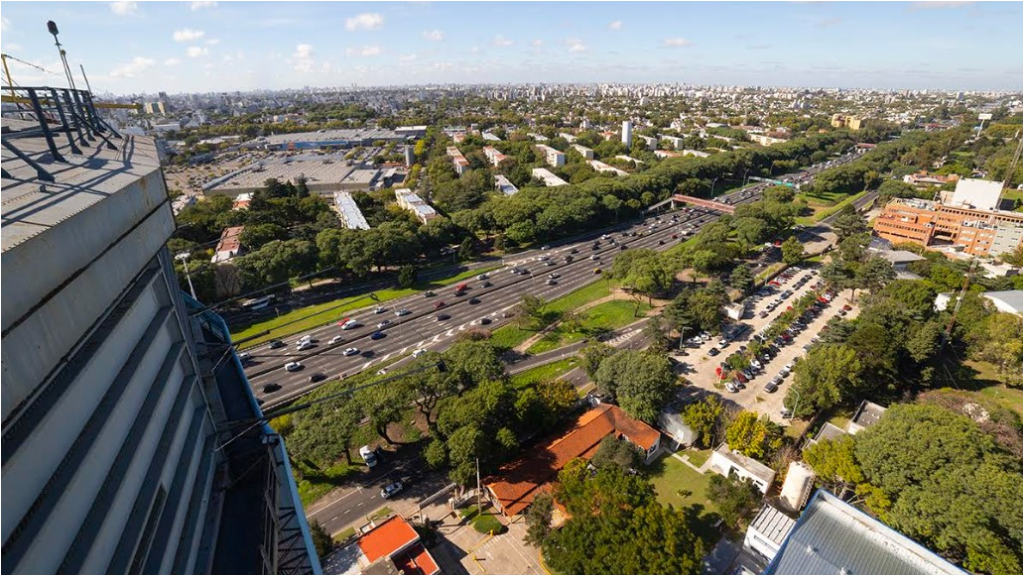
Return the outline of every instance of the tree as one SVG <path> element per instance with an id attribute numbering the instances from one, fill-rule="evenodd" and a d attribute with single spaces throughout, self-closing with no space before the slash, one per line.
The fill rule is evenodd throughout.
<path id="1" fill-rule="evenodd" d="M 790 236 L 781 244 L 782 260 L 789 265 L 794 265 L 802 261 L 805 255 L 802 243 L 794 236 Z"/>
<path id="2" fill-rule="evenodd" d="M 525 520 L 527 528 L 526 541 L 532 545 L 537 546 L 541 546 L 551 531 L 552 514 L 554 501 L 550 492 L 544 491 L 535 496 L 526 513 Z"/>
<path id="3" fill-rule="evenodd" d="M 898 530 L 953 559 L 973 571 L 992 573 L 1016 573 L 1021 563 L 1022 535 L 1024 531 L 1020 474 L 1021 460 L 1009 455 L 971 419 L 933 405 L 896 404 L 890 407 L 877 424 L 857 435 L 854 453 L 866 480 L 888 498 L 871 503 L 873 511 Z"/>
<path id="4" fill-rule="evenodd" d="M 288 236 L 287 231 L 283 227 L 276 224 L 269 223 L 267 224 L 256 224 L 245 226 L 242 232 L 239 236 L 239 241 L 247 250 L 252 251 L 257 250 L 269 242 L 276 240 L 285 240 Z"/>
<path id="5" fill-rule="evenodd" d="M 622 409 L 631 416 L 652 423 L 656 421 L 661 409 L 667 401 L 676 383 L 676 378 L 669 360 L 663 355 L 644 351 L 622 350 L 605 359 L 601 364 L 594 379 L 600 391 L 617 399 Z"/>
<path id="6" fill-rule="evenodd" d="M 967 335 L 971 357 L 995 365 L 1000 380 L 1004 385 L 1019 387 L 1022 381 L 1022 358 L 1024 354 L 1022 350 L 1022 324 L 1019 317 L 1006 312 L 997 312 L 990 315 L 970 329 Z"/>
<path id="7" fill-rule="evenodd" d="M 534 326 L 543 320 L 543 313 L 544 301 L 538 297 L 530 294 L 524 294 L 514 310 L 516 322 L 521 328 L 525 328 L 529 326 Z"/>
<path id="8" fill-rule="evenodd" d="M 600 469 L 609 466 L 615 466 L 620 468 L 624 471 L 634 470 L 642 464 L 643 459 L 639 451 L 633 444 L 626 440 L 618 438 L 614 435 L 607 435 L 600 443 L 597 451 L 591 460 L 591 464 L 596 468 Z"/>
<path id="9" fill-rule="evenodd" d="M 687 404 L 682 413 L 683 422 L 696 434 L 696 441 L 699 446 L 710 449 L 715 443 L 715 434 L 718 428 L 724 409 L 717 395 L 706 395 L 697 401 Z"/>
<path id="10" fill-rule="evenodd" d="M 580 349 L 578 355 L 581 365 L 589 378 L 594 379 L 600 366 L 603 361 L 615 353 L 615 349 L 609 345 L 602 342 L 594 342 Z"/>
<path id="11" fill-rule="evenodd" d="M 712 284 L 700 289 L 685 289 L 667 306 L 664 315 L 671 325 L 677 327 L 687 327 L 695 331 L 707 331 L 715 334 L 719 331 L 724 315 L 722 308 L 727 300 L 724 290 L 718 290 Z"/>
<path id="12" fill-rule="evenodd" d="M 729 448 L 752 458 L 763 460 L 767 459 L 782 446 L 782 429 L 765 415 L 760 417 L 755 412 L 741 411 L 726 430 L 726 438 Z"/>
<path id="13" fill-rule="evenodd" d="M 458 253 L 458 257 L 460 260 L 465 261 L 472 259 L 473 255 L 473 239 L 470 237 L 466 237 L 460 246 Z"/>
<path id="14" fill-rule="evenodd" d="M 731 478 L 715 474 L 711 474 L 706 490 L 706 497 L 717 506 L 722 517 L 727 525 L 741 530 L 745 528 L 744 523 L 749 520 L 758 509 L 762 496 L 759 489 L 750 481 Z"/>
<path id="15" fill-rule="evenodd" d="M 824 440 L 806 448 L 803 453 L 804 458 L 821 480 L 833 492 L 842 497 L 845 491 L 864 482 L 863 474 L 854 454 L 855 441 L 852 435 L 843 435 L 838 438 Z"/>
<path id="16" fill-rule="evenodd" d="M 667 335 L 663 319 L 660 315 L 649 318 L 643 329 L 643 334 L 645 338 L 649 343 L 648 349 L 655 352 L 664 353 L 668 351 L 672 343 L 671 339 Z"/>
<path id="17" fill-rule="evenodd" d="M 730 276 L 729 282 L 732 287 L 746 294 L 753 286 L 754 278 L 750 267 L 744 264 L 740 264 L 734 268 Z"/>
<path id="18" fill-rule="evenodd" d="M 373 386 L 358 393 L 360 402 L 364 409 L 364 416 L 369 420 L 370 424 L 381 438 L 391 444 L 400 444 L 389 435 L 388 425 L 401 421 L 404 411 L 413 399 L 409 392 L 409 388 L 404 386 Z"/>
<path id="19" fill-rule="evenodd" d="M 322 559 L 326 558 L 335 548 L 335 544 L 332 537 L 323 527 L 318 520 L 314 519 L 309 523 L 310 533 L 312 539 L 318 556 Z"/>
<path id="20" fill-rule="evenodd" d="M 856 280 L 859 286 L 872 292 L 875 292 L 889 282 L 895 279 L 895 272 L 890 262 L 880 257 L 876 256 L 870 258 L 858 267 L 856 273 Z"/>
<path id="21" fill-rule="evenodd" d="M 272 284 L 282 283 L 291 278 L 311 273 L 315 270 L 317 262 L 317 249 L 313 243 L 303 240 L 277 240 L 266 243 L 261 249 L 236 259 L 237 265 L 244 284 L 250 288 L 257 288 Z"/>
<path id="22" fill-rule="evenodd" d="M 821 410 L 833 407 L 849 396 L 859 383 L 862 367 L 861 360 L 856 350 L 845 344 L 820 344 L 811 348 L 807 355 L 794 366 L 795 377 L 793 385 L 787 393 L 785 405 L 793 409 L 797 416 L 810 416 Z"/>
<path id="23" fill-rule="evenodd" d="M 414 286 L 417 279 L 417 270 L 415 266 L 411 265 L 407 265 L 400 268 L 398 276 L 398 283 L 400 287 L 407 288 Z"/>
<path id="24" fill-rule="evenodd" d="M 832 222 L 831 225 L 840 241 L 848 237 L 867 232 L 867 225 L 864 219 L 856 210 L 851 203 L 842 208 L 836 217 Z"/>

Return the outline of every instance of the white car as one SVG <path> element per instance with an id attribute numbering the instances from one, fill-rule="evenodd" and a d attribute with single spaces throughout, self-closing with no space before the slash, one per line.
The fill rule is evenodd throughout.
<path id="1" fill-rule="evenodd" d="M 297 344 L 296 350 L 303 351 L 314 347 L 314 343 L 309 340 L 302 340 Z"/>
<path id="2" fill-rule="evenodd" d="M 537 260 L 540 261 L 545 261 L 549 260 L 549 257 L 545 255 L 544 255 L 537 257 Z"/>
<path id="3" fill-rule="evenodd" d="M 377 324 L 377 328 L 380 329 L 384 328 L 392 324 L 390 320 L 384 320 Z"/>
<path id="4" fill-rule="evenodd" d="M 759 370 L 763 368 L 762 364 L 758 360 L 754 359 L 750 362 L 753 367 Z"/>
<path id="5" fill-rule="evenodd" d="M 342 325 L 342 330 L 349 330 L 354 329 L 360 326 L 358 322 L 354 320 L 349 320 Z"/>
<path id="6" fill-rule="evenodd" d="M 476 279 L 479 280 L 484 280 L 488 279 L 488 274 L 484 273 L 477 275 Z"/>
<path id="7" fill-rule="evenodd" d="M 360 352 L 358 348 L 351 347 L 345 349 L 343 354 L 347 357 L 350 356 L 354 356 L 359 354 Z"/>
<path id="8" fill-rule="evenodd" d="M 304 366 L 300 362 L 294 361 L 288 363 L 284 365 L 286 372 L 293 372 L 301 370 Z"/>
<path id="9" fill-rule="evenodd" d="M 305 335 L 300 338 L 298 342 L 300 344 L 308 342 L 312 342 L 313 339 L 311 335 Z"/>
<path id="10" fill-rule="evenodd" d="M 374 313 L 377 314 L 381 314 L 385 312 L 386 312 L 386 308 L 382 306 L 379 306 L 374 309 Z"/>
<path id="11" fill-rule="evenodd" d="M 339 343 L 343 341 L 343 337 L 339 335 L 332 338 L 328 341 L 328 345 L 333 345 Z"/>
<path id="12" fill-rule="evenodd" d="M 411 311 L 403 308 L 404 309 L 397 310 L 394 314 L 399 317 L 405 316 L 411 314 Z"/>
<path id="13" fill-rule="evenodd" d="M 249 360 L 251 360 L 252 356 L 250 352 L 244 352 L 238 355 L 238 357 L 241 362 L 245 362 Z"/>
<path id="14" fill-rule="evenodd" d="M 418 349 L 417 349 L 412 352 L 412 356 L 415 358 L 420 356 L 427 352 L 427 350 L 422 348 Z"/>

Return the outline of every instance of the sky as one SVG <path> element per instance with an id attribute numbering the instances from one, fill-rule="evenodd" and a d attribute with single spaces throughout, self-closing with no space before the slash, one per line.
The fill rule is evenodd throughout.
<path id="1" fill-rule="evenodd" d="M 94 92 L 123 94 L 165 92 L 171 93 L 321 87 L 448 83 L 654 82 L 762 86 L 994 90 L 1021 90 L 1024 73 L 1023 2 L 224 2 L 33 2 L 4 0 L 0 48 L 9 55 L 44 68 L 46 73 L 17 61 L 9 61 L 15 83 L 65 85 L 58 55 L 45 21 L 56 20 L 71 65 L 81 83 L 78 67 L 83 64 Z"/>

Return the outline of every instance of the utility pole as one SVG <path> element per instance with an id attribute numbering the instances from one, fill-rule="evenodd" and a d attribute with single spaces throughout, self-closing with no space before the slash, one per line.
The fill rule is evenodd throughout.
<path id="1" fill-rule="evenodd" d="M 183 252 L 176 255 L 175 258 L 183 263 L 183 265 L 192 298 L 198 301 L 192 280 L 191 281 L 190 273 L 188 265 L 188 260 L 190 256 L 188 252 Z"/>
<path id="2" fill-rule="evenodd" d="M 476 458 L 476 470 L 477 492 L 477 516 L 482 515 L 482 507 L 481 502 L 482 498 L 481 485 L 480 471 L 479 464 L 479 458 Z"/>

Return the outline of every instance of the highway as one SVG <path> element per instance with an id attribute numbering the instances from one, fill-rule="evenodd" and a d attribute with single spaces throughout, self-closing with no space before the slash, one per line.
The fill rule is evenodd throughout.
<path id="1" fill-rule="evenodd" d="M 694 233 L 720 216 L 717 212 L 692 207 L 688 212 L 676 212 L 677 221 L 664 214 L 658 223 L 651 219 L 635 224 L 622 226 L 608 234 L 616 241 L 602 240 L 596 250 L 591 247 L 600 233 L 553 245 L 549 250 L 530 250 L 507 257 L 503 268 L 490 272 L 486 280 L 493 286 L 483 287 L 484 280 L 467 279 L 468 288 L 463 296 L 454 296 L 455 283 L 438 290 L 431 298 L 420 294 L 383 303 L 384 312 L 375 315 L 372 307 L 349 313 L 362 327 L 344 331 L 335 322 L 288 338 L 284 347 L 272 351 L 266 343 L 248 350 L 247 372 L 255 393 L 268 408 L 295 399 L 323 383 L 310 381 L 310 376 L 318 373 L 326 376 L 325 381 L 356 373 L 410 354 L 417 349 L 444 351 L 454 342 L 459 333 L 471 328 L 495 329 L 509 320 L 502 317 L 514 308 L 525 294 L 532 294 L 548 302 L 599 279 L 594 269 L 607 269 L 622 246 L 665 250 L 685 240 L 681 230 L 692 228 Z M 756 201 L 767 184 L 759 184 L 718 197 L 722 201 L 737 204 Z M 823 168 L 814 167 L 787 176 L 788 180 L 799 182 L 805 181 Z M 308 335 L 314 339 L 314 347 L 303 352 L 296 349 L 298 337 Z M 285 372 L 284 365 L 291 361 L 300 361 L 304 368 L 295 372 Z M 379 330 L 384 336 L 376 341 L 370 337 L 385 319 L 392 324 Z M 344 350 L 351 347 L 359 349 L 358 355 L 344 356 Z M 510 271 L 516 267 L 528 269 L 528 274 L 516 275 Z M 575 249 L 574 262 L 566 264 L 563 258 Z M 331 345 L 327 343 L 335 336 L 342 336 L 342 341 Z M 395 311 L 403 309 L 411 312 L 405 316 L 396 316 Z M 558 274 L 553 284 L 548 284 L 550 274 Z M 625 232 L 637 232 L 637 237 L 624 237 Z M 438 320 L 439 313 L 451 318 Z M 836 162 L 847 161 L 853 157 L 844 157 Z M 443 308 L 434 308 L 443 301 Z"/>

